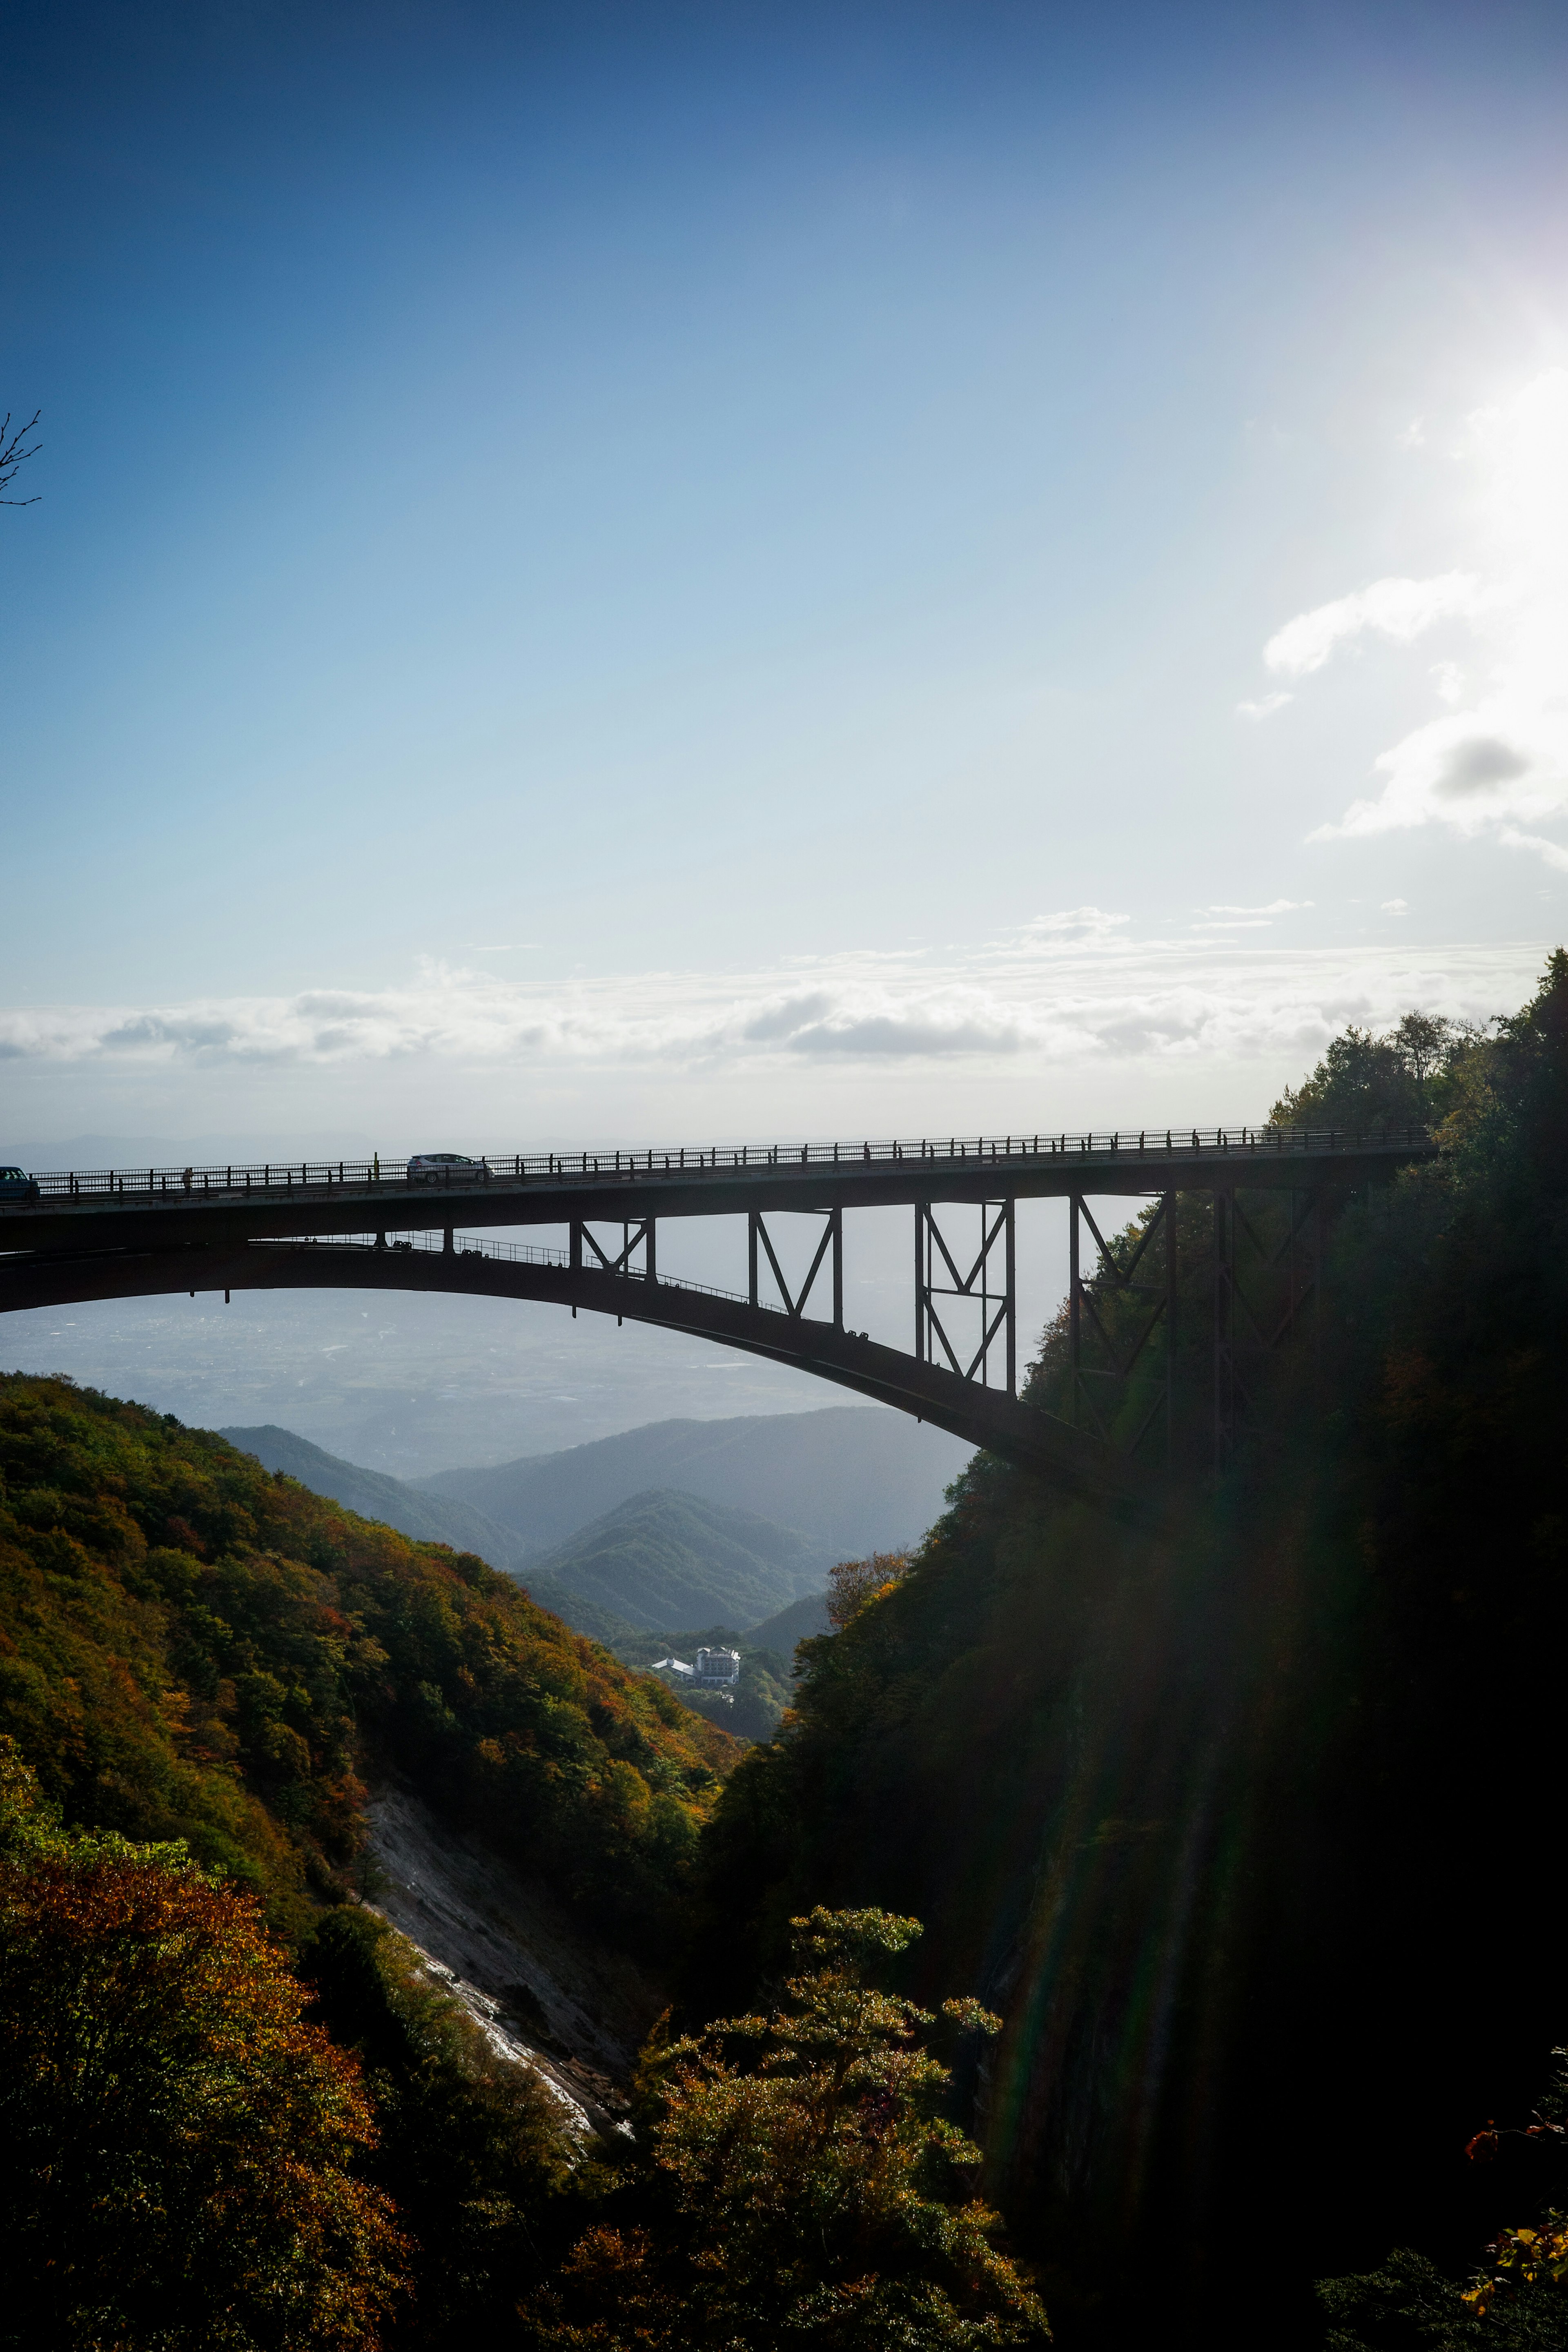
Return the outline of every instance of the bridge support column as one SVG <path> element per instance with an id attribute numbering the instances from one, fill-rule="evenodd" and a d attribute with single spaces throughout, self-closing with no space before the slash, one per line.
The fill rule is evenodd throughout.
<path id="1" fill-rule="evenodd" d="M 1234 1188 L 1215 1187 L 1214 1192 L 1213 1267 L 1214 1338 L 1213 1341 L 1215 1470 L 1217 1477 L 1230 1465 L 1236 1441 L 1235 1288 L 1236 1203 Z"/>
<path id="2" fill-rule="evenodd" d="M 1322 1302 L 1324 1295 L 1329 1220 L 1325 1192 L 1320 1189 L 1313 1197 L 1312 1352 L 1313 1373 L 1312 1389 L 1314 1415 L 1321 1417 L 1322 1410 Z"/>
<path id="3" fill-rule="evenodd" d="M 1071 1422 L 1131 1458 L 1163 1419 L 1167 1462 L 1174 1457 L 1177 1410 L 1175 1352 L 1179 1274 L 1176 1192 L 1163 1192 L 1135 1242 L 1107 1241 L 1081 1192 L 1069 1193 L 1068 1349 Z M 1163 1230 L 1163 1282 L 1139 1278 L 1139 1270 Z M 1086 1226 L 1093 1247 L 1092 1272 L 1084 1274 L 1082 1230 Z M 1163 1353 L 1152 1352 L 1162 1324 L 1165 1333 Z M 1150 1255 L 1150 1270 L 1158 1269 L 1158 1255 Z M 1085 1363 L 1086 1338 L 1094 1360 Z"/>
<path id="4" fill-rule="evenodd" d="M 843 1328 L 843 1234 L 842 1208 L 837 1207 L 818 1213 L 823 1217 L 823 1233 L 798 1292 L 793 1294 L 781 1265 L 762 1211 L 748 1212 L 748 1300 L 752 1308 L 763 1305 L 759 1287 L 762 1257 L 765 1256 L 785 1313 L 793 1318 L 801 1318 L 826 1258 L 831 1257 L 832 1328 Z"/>
<path id="5" fill-rule="evenodd" d="M 657 1283 L 656 1221 L 651 1217 L 635 1223 L 622 1219 L 620 1247 L 613 1255 L 600 1244 L 588 1221 L 573 1221 L 568 1227 L 568 1262 L 571 1272 L 582 1272 L 586 1265 L 626 1278 L 641 1278 Z M 633 1258 L 640 1247 L 644 1262 L 640 1268 L 633 1265 Z"/>
<path id="6" fill-rule="evenodd" d="M 1167 1469 L 1174 1465 L 1176 1441 L 1176 1360 L 1178 1327 L 1179 1269 L 1178 1261 L 1178 1195 L 1171 1191 L 1163 1195 L 1163 1211 L 1164 1219 L 1166 1297 L 1165 1303 L 1165 1446 Z"/>
<path id="7" fill-rule="evenodd" d="M 1071 1398 L 1070 1423 L 1075 1429 L 1080 1425 L 1080 1403 L 1082 1393 L 1082 1296 L 1079 1220 L 1083 1206 L 1082 1196 L 1074 1192 L 1068 1195 L 1069 1237 L 1069 1360 Z"/>
<path id="8" fill-rule="evenodd" d="M 989 1387 L 991 1357 L 999 1343 L 1003 1360 L 1001 1385 L 1009 1396 L 1016 1395 L 1016 1336 L 1015 1204 L 1011 1198 L 980 1203 L 979 1250 L 965 1273 L 944 1237 L 931 1204 L 915 1204 L 916 1360 L 939 1364 L 942 1358 L 960 1377 Z M 951 1320 L 959 1301 L 979 1309 L 957 1348 L 943 1321 L 944 1313 Z M 967 1362 L 962 1360 L 972 1340 L 976 1343 Z M 1001 1285 L 996 1284 L 996 1258 L 1001 1259 Z M 955 1303 L 939 1309 L 938 1299 Z"/>

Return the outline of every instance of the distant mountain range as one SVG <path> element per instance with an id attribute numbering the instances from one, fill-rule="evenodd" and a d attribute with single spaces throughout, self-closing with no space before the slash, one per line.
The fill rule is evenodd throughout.
<path id="1" fill-rule="evenodd" d="M 806 1413 L 658 1422 L 559 1453 L 532 1456 L 489 1467 L 446 1470 L 411 1483 L 417 1493 L 465 1502 L 504 1528 L 526 1547 L 531 1560 L 635 1496 L 663 1488 L 757 1515 L 812 1538 L 825 1562 L 903 1546 L 918 1538 L 943 1509 L 943 1487 L 956 1475 L 973 1449 L 884 1408 L 832 1407 Z"/>
<path id="2" fill-rule="evenodd" d="M 228 1441 L 321 1495 L 413 1538 L 472 1551 L 522 1580 L 543 1606 L 618 1653 L 646 1635 L 710 1622 L 731 1625 L 788 1660 L 796 1641 L 826 1627 L 823 1591 L 831 1563 L 916 1538 L 943 1507 L 939 1479 L 956 1475 L 969 1450 L 951 1440 L 951 1461 L 932 1469 L 931 1431 L 918 1444 L 912 1426 L 892 1412 L 847 1406 L 803 1414 L 658 1423 L 563 1452 L 407 1482 L 345 1461 L 277 1424 L 223 1429 Z"/>
<path id="3" fill-rule="evenodd" d="M 792 1659 L 795 1646 L 801 1640 L 828 1632 L 826 1591 L 816 1591 L 791 1603 L 773 1616 L 747 1629 L 749 1641 L 757 1647 L 775 1653 L 786 1660 Z"/>
<path id="4" fill-rule="evenodd" d="M 546 1580 L 653 1633 L 714 1622 L 746 1629 L 822 1586 L 829 1562 L 813 1538 L 750 1512 L 715 1504 L 680 1491 L 660 1488 L 630 1497 L 531 1564 L 524 1578 L 536 1595 Z"/>

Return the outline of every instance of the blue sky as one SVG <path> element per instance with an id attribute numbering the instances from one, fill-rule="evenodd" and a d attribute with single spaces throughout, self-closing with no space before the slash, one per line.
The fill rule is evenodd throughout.
<path id="1" fill-rule="evenodd" d="M 468 1143 L 1256 1116 L 1336 1026 L 1425 1002 L 1479 1015 L 1513 1004 L 1568 922 L 1568 757 L 1560 681 L 1568 536 L 1567 22 L 1557 7 L 868 6 L 20 7 L 8 12 L 1 405 L 46 412 L 29 508 L 2 514 L 0 1034 L 15 1146 L 80 1135 Z"/>

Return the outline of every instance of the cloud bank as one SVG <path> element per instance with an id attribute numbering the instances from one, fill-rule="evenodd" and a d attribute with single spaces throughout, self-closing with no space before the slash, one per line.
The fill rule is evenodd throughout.
<path id="1" fill-rule="evenodd" d="M 1370 635 L 1409 645 L 1441 621 L 1459 621 L 1470 631 L 1477 652 L 1472 667 L 1444 660 L 1434 668 L 1434 691 L 1447 708 L 1380 753 L 1373 764 L 1383 787 L 1313 833 L 1314 841 L 1360 836 L 1436 824 L 1465 838 L 1487 837 L 1568 872 L 1568 848 L 1542 828 L 1568 815 L 1568 369 L 1558 367 L 1537 377 L 1512 399 L 1468 417 L 1462 454 L 1477 471 L 1486 566 L 1425 578 L 1386 577 L 1297 616 L 1268 640 L 1263 657 L 1274 675 L 1300 681 L 1323 669 L 1336 655 Z"/>
<path id="2" fill-rule="evenodd" d="M 781 1065 L 1047 1065 L 1146 1057 L 1176 1062 L 1311 1055 L 1348 1021 L 1384 1023 L 1415 1003 L 1479 1019 L 1517 1003 L 1539 969 L 1545 947 L 1295 950 L 1212 939 L 1137 942 L 1121 934 L 1121 919 L 1080 908 L 958 954 L 846 955 L 757 973 L 648 972 L 556 984 L 517 981 L 429 962 L 405 986 L 374 991 L 323 990 L 158 1006 L 62 1007 L 0 1012 L 0 1056 L 13 1065 L 182 1071 L 435 1064 L 479 1070 L 503 1068 L 759 1072 Z"/>

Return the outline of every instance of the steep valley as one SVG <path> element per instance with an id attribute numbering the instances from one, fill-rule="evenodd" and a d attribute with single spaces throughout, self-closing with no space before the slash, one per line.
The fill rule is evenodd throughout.
<path id="1" fill-rule="evenodd" d="M 1568 1289 L 1568 956 L 1555 956 L 1536 1001 L 1487 1040 L 1457 1033 L 1419 1077 L 1386 1043 L 1349 1033 L 1284 1108 L 1344 1126 L 1390 1114 L 1419 1082 L 1443 1145 L 1433 1162 L 1335 1202 L 1314 1345 L 1278 1351 L 1259 1423 L 1226 1462 L 1213 1453 L 1211 1266 L 1190 1213 L 1170 1365 L 1182 1402 L 1168 1476 L 1119 1518 L 976 1454 L 913 1554 L 836 1580 L 826 1632 L 811 1528 L 680 1490 L 633 1486 L 538 1557 L 559 1591 L 611 1614 L 637 1546 L 666 1581 L 611 1654 L 475 1552 L 395 1532 L 205 1433 L 54 1380 L 0 1381 L 0 1727 L 75 1833 L 174 1840 L 257 1899 L 333 2031 L 363 2057 L 388 2136 L 383 2172 L 428 2221 L 427 2309 L 503 2173 L 510 2236 L 461 2288 L 497 2345 L 513 2341 L 521 2277 L 565 2297 L 601 2257 L 631 2315 L 661 2310 L 659 2347 L 700 2342 L 701 2295 L 658 2305 L 689 2218 L 658 2174 L 670 2116 L 773 2095 L 740 2056 L 807 1982 L 846 2000 L 848 1973 L 803 1978 L 800 1957 L 876 1946 L 899 2000 L 969 2019 L 927 2101 L 979 2143 L 977 2177 L 954 2159 L 942 2214 L 978 2177 L 1069 2350 L 1406 2352 L 1561 2343 L 1560 2304 L 1465 2303 L 1461 2284 L 1500 2230 L 1553 2211 L 1549 2157 L 1567 2112 L 1540 2088 L 1564 2028 L 1551 1826 L 1568 1621 L 1568 1528 L 1559 1494 Z M 748 1662 L 772 1679 L 800 1633 L 790 1714 L 744 1748 L 648 1674 L 670 1609 L 725 1572 L 757 1608 Z M 670 2105 L 663 2010 L 679 2033 L 730 2018 L 691 2108 Z M 458 2107 L 475 2189 L 444 2206 L 421 2134 Z M 1059 1411 L 1073 1376 L 1067 1322 L 1047 1328 L 1026 1393 Z M 1115 1286 L 1144 1228 L 1117 1235 L 1098 1307 L 1113 1336 L 1142 1307 Z M 912 2125 L 887 2077 L 854 2113 L 857 2147 Z M 590 2300 L 543 2342 L 626 2344 Z M 621 1451 L 617 1478 L 689 1446 L 665 1424 Z M 428 1490 L 471 1511 L 515 1507 L 514 1464 L 479 1494 Z M 1333 2274 L 1356 2327 L 1329 2337 L 1313 2282 Z M 1390 2301 L 1405 2279 L 1437 2316 L 1423 2336 Z M 1281 1207 L 1246 1205 L 1266 1260 Z M 549 2113 L 484 2070 L 548 2084 Z M 453 1995 L 461 2030 L 420 2006 L 435 1985 Z M 419 2071 L 444 2034 L 441 2081 Z"/>

